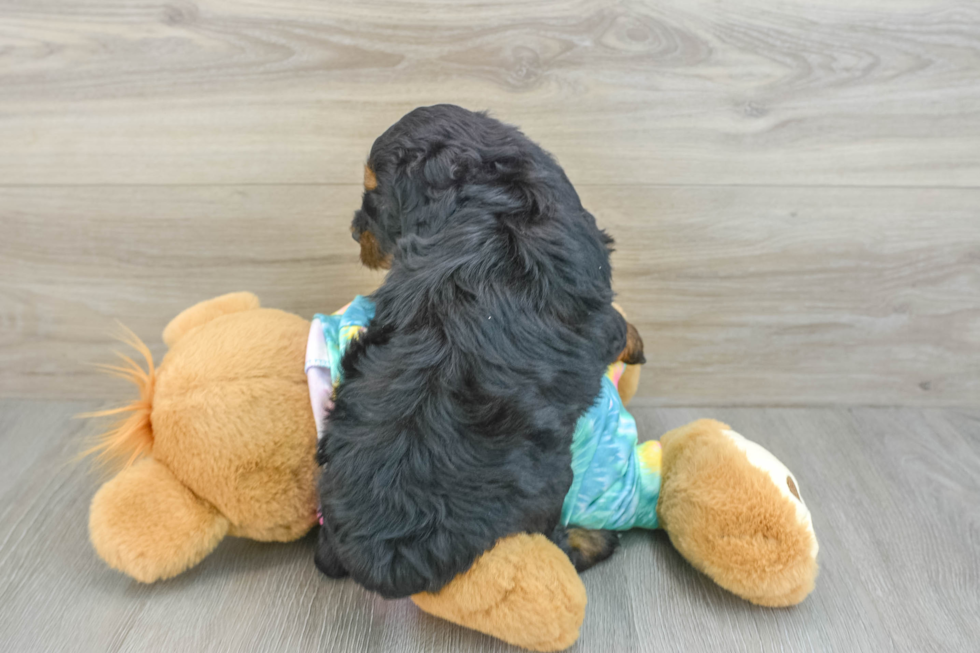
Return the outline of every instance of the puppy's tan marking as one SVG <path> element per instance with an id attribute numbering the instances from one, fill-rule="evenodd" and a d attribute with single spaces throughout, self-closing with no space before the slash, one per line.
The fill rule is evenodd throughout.
<path id="1" fill-rule="evenodd" d="M 376 189 L 378 184 L 376 176 L 373 170 L 366 164 L 364 167 L 364 181 L 363 181 L 365 190 L 370 191 Z"/>
<path id="2" fill-rule="evenodd" d="M 644 349 L 643 342 L 636 327 L 630 323 L 627 323 L 627 343 L 618 360 L 626 363 L 629 365 L 641 364 L 645 363 Z"/>
<path id="3" fill-rule="evenodd" d="M 371 269 L 390 269 L 392 261 L 392 256 L 383 254 L 379 245 L 373 234 L 368 231 L 364 231 L 360 233 L 359 242 L 361 248 L 360 257 L 362 264 Z"/>
<path id="4" fill-rule="evenodd" d="M 605 548 L 605 542 L 598 532 L 579 528 L 573 528 L 568 530 L 568 543 L 571 548 L 576 550 L 582 554 L 586 559 L 591 559 L 602 553 Z"/>
<path id="5" fill-rule="evenodd" d="M 627 321 L 627 344 L 617 360 L 630 365 L 644 364 L 646 362 L 643 350 L 643 342 L 636 327 Z M 626 319 L 627 315 L 620 305 L 612 301 L 612 307 Z"/>

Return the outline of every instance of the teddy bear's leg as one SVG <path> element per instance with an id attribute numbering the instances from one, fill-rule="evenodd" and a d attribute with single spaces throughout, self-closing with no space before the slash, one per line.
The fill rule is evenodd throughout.
<path id="1" fill-rule="evenodd" d="M 759 445 L 747 441 L 724 424 L 711 420 L 700 420 L 662 436 L 662 479 L 657 511 L 660 522 L 678 551 L 696 567 L 726 589 L 756 604 L 777 607 L 793 605 L 802 601 L 812 591 L 817 571 L 817 545 L 808 511 L 802 501 L 797 483 L 787 469 Z"/>
<path id="2" fill-rule="evenodd" d="M 617 389 L 623 404 L 627 405 L 636 393 L 638 386 L 641 370 L 641 365 L 627 365 L 624 370 L 617 385 Z"/>
<path id="3" fill-rule="evenodd" d="M 145 458 L 126 469 L 100 488 L 92 500 L 89 525 L 90 537 L 98 554 L 110 566 L 142 582 L 148 583 L 174 576 L 196 564 L 215 548 L 228 531 L 229 523 L 214 507 L 197 497 L 172 474 L 168 468 L 151 458 Z"/>
<path id="4" fill-rule="evenodd" d="M 518 534 L 501 539 L 493 548 L 478 559 L 470 569 L 457 577 L 437 593 L 420 593 L 411 598 L 422 610 L 457 624 L 494 636 L 511 644 L 537 651 L 558 651 L 569 647 L 577 640 L 586 604 L 585 588 L 567 556 L 543 535 Z"/>
<path id="5" fill-rule="evenodd" d="M 163 334 L 163 340 L 168 347 L 172 347 L 179 339 L 194 328 L 223 315 L 260 308 L 260 300 L 251 292 L 235 292 L 200 302 L 184 310 L 173 319 L 165 328 Z"/>

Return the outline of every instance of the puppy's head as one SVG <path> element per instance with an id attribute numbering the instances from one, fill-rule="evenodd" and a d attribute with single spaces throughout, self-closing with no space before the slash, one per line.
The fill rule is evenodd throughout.
<path id="1" fill-rule="evenodd" d="M 361 245 L 361 261 L 370 268 L 389 268 L 402 238 L 412 236 L 425 239 L 466 218 L 457 211 L 463 204 L 476 205 L 495 214 L 522 213 L 531 216 L 551 204 L 548 185 L 540 182 L 549 175 L 557 175 L 567 183 L 556 163 L 542 150 L 517 130 L 482 113 L 472 112 L 454 105 L 436 105 L 413 110 L 393 125 L 374 142 L 364 172 L 364 194 L 361 208 L 355 213 L 351 228 L 354 239 Z"/>

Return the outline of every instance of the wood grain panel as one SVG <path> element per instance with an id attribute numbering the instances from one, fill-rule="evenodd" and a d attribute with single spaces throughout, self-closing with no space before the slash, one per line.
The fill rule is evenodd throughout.
<path id="1" fill-rule="evenodd" d="M 361 267 L 348 225 L 359 198 L 358 188 L 241 187 L 0 189 L 0 309 L 0 369 L 0 396 L 62 396 L 102 397 L 122 387 L 97 373 L 91 364 L 106 361 L 115 347 L 108 335 L 120 320 L 163 355 L 160 335 L 168 320 L 197 301 L 228 292 L 251 289 L 266 305 L 308 315 L 345 305 L 355 294 L 371 292 L 382 277 Z"/>
<path id="2" fill-rule="evenodd" d="M 980 397 L 980 190 L 701 187 L 661 188 L 620 186 L 583 188 L 583 200 L 618 241 L 613 278 L 621 301 L 644 336 L 648 360 L 637 401 L 679 405 L 746 404 L 871 404 L 976 405 Z M 108 360 L 113 344 L 107 336 L 118 318 L 152 344 L 170 318 L 195 301 L 241 288 L 257 292 L 266 304 L 307 316 L 345 304 L 354 294 L 370 292 L 383 278 L 360 267 L 346 226 L 359 200 L 358 187 L 253 186 L 249 187 L 106 187 L 0 188 L 0 396 L 113 398 L 126 389 L 94 372 L 90 364 Z"/>
<path id="3" fill-rule="evenodd" d="M 614 557 L 583 575 L 590 599 L 576 652 L 724 651 L 757 653 L 831 651 L 969 651 L 980 638 L 980 559 L 976 554 L 980 510 L 976 501 L 980 471 L 980 414 L 976 410 L 719 408 L 634 409 L 642 439 L 650 439 L 701 415 L 723 420 L 768 448 L 795 472 L 819 538 L 821 571 L 814 593 L 796 609 L 757 608 L 720 589 L 681 559 L 663 533 L 628 533 Z M 409 601 L 383 601 L 350 582 L 323 578 L 313 566 L 313 537 L 290 544 L 265 544 L 230 538 L 194 569 L 168 581 L 147 587 L 106 568 L 87 543 L 87 506 L 100 480 L 69 460 L 79 449 L 87 426 L 69 417 L 89 404 L 0 400 L 0 448 L 6 452 L 14 442 L 20 451 L 8 483 L 0 476 L 0 640 L 9 651 L 344 651 L 352 653 L 518 652 L 515 648 L 420 613 Z"/>
<path id="4" fill-rule="evenodd" d="M 586 205 L 596 207 L 602 224 L 619 240 L 613 279 L 623 302 L 644 336 L 648 362 L 637 398 L 670 405 L 725 404 L 786 405 L 866 404 L 977 405 L 980 400 L 980 191 L 818 188 L 700 188 L 654 189 L 626 187 L 611 189 L 582 189 Z"/>
<path id="5" fill-rule="evenodd" d="M 976 186 L 980 181 L 980 6 L 968 0 L 936 2 L 850 2 L 665 0 L 657 3 L 572 0 L 516 3 L 452 2 L 280 1 L 96 0 L 30 2 L 0 0 L 0 181 L 9 184 L 114 184 L 355 183 L 370 143 L 388 125 L 414 106 L 444 101 L 492 111 L 517 124 L 559 156 L 577 185 L 614 183 Z"/>

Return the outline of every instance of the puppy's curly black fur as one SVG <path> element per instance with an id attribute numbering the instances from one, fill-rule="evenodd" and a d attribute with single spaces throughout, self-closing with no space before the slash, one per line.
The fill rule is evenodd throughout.
<path id="1" fill-rule="evenodd" d="M 610 555 L 617 541 L 614 533 L 570 532 L 557 526 L 563 499 L 571 484 L 570 445 L 576 420 L 596 399 L 604 370 L 627 345 L 627 324 L 611 304 L 610 238 L 598 228 L 555 159 L 513 127 L 455 106 L 440 105 L 412 110 L 373 144 L 365 176 L 365 194 L 352 226 L 366 265 L 391 268 L 381 288 L 373 295 L 377 313 L 365 336 L 351 346 L 343 361 L 344 378 L 317 452 L 321 466 L 320 494 L 324 520 L 315 561 L 332 577 L 348 573 L 358 582 L 388 598 L 439 589 L 502 537 L 517 532 L 544 533 L 566 550 L 581 570 Z"/>

